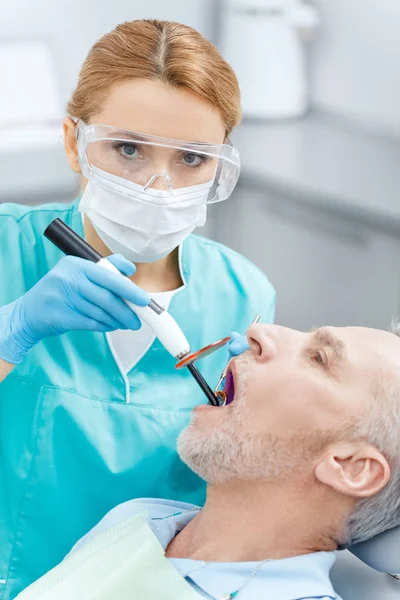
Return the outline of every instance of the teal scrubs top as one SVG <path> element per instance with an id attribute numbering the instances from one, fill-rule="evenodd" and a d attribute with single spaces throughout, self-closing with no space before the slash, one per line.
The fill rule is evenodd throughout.
<path id="1" fill-rule="evenodd" d="M 176 453 L 176 438 L 189 421 L 191 409 L 206 399 L 186 369 L 175 371 L 175 361 L 157 340 L 126 377 L 120 371 L 105 334 L 74 331 L 40 342 L 0 385 L 0 600 L 11 600 L 25 587 L 61 561 L 75 543 L 111 509 L 126 500 L 141 497 L 166 498 L 202 505 L 206 485 L 182 463 Z M 184 242 L 181 252 L 181 272 L 186 285 L 173 296 L 169 310 L 184 331 L 192 349 L 198 349 L 236 330 L 243 333 L 258 312 L 264 322 L 273 322 L 276 293 L 265 276 L 251 263 L 233 251 L 212 241 L 193 235 Z M 35 207 L 7 204 L 0 205 L 0 306 L 10 303 L 27 291 L 61 259 L 62 253 L 43 237 L 43 232 L 52 219 L 59 217 L 83 237 L 82 219 L 75 203 L 71 205 L 52 204 Z M 198 364 L 210 386 L 215 385 L 227 359 L 224 349 Z"/>

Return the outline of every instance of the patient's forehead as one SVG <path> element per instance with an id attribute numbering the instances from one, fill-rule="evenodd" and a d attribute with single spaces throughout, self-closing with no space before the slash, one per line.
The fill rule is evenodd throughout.
<path id="1" fill-rule="evenodd" d="M 375 329 L 363 327 L 330 327 L 332 333 L 344 342 L 349 360 L 354 364 L 356 364 L 366 369 L 382 369 L 386 370 L 392 368 L 399 371 L 400 377 L 400 337 L 391 332 Z"/>

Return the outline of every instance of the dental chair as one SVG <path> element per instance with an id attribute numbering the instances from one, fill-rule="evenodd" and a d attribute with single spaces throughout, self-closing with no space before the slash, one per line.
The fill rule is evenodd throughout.
<path id="1" fill-rule="evenodd" d="M 350 551 L 346 550 L 337 552 L 337 562 L 331 572 L 331 578 L 335 591 L 345 600 L 400 600 L 400 526 L 383 533 L 368 541 L 351 547 Z"/>

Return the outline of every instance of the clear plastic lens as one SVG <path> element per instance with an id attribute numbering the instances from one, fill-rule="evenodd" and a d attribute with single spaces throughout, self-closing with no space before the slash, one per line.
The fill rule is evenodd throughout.
<path id="1" fill-rule="evenodd" d="M 98 140 L 87 145 L 86 153 L 87 159 L 90 165 L 114 175 L 142 185 L 146 185 L 154 173 L 168 173 L 171 179 L 172 185 L 174 189 L 205 183 L 214 179 L 218 163 L 218 158 L 188 149 L 185 151 L 173 148 L 168 148 L 160 146 L 120 140 Z"/>
<path id="2" fill-rule="evenodd" d="M 235 186 L 239 175 L 240 167 L 239 155 L 233 147 L 227 144 L 216 145 L 212 144 L 191 143 L 126 131 L 103 125 L 89 125 L 79 122 L 78 129 L 78 144 L 81 167 L 85 176 L 90 177 L 90 170 L 94 167 L 112 175 L 145 187 L 151 182 L 150 187 L 156 189 L 163 185 L 162 178 L 154 178 L 154 174 L 167 174 L 173 190 L 209 183 L 211 188 L 206 202 L 216 202 L 228 198 Z"/>

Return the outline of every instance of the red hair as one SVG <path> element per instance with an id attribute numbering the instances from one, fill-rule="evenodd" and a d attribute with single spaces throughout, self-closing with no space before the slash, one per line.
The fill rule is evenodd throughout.
<path id="1" fill-rule="evenodd" d="M 192 91 L 219 111 L 228 135 L 239 122 L 241 114 L 239 85 L 234 72 L 212 44 L 191 27 L 173 22 L 154 20 L 137 20 L 123 23 L 97 41 L 91 49 L 81 69 L 78 83 L 68 105 L 68 112 L 71 116 L 87 122 L 91 116 L 100 111 L 106 100 L 111 87 L 115 84 L 136 78 L 159 80 L 176 88 L 181 88 Z"/>

